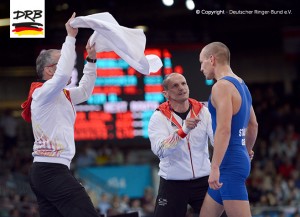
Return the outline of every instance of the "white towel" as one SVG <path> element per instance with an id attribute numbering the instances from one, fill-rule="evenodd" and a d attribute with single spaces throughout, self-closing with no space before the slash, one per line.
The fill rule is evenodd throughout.
<path id="1" fill-rule="evenodd" d="M 110 13 L 106 12 L 85 16 L 80 16 L 75 18 L 70 24 L 73 28 L 91 28 L 95 31 L 91 37 L 90 43 L 92 44 L 96 43 L 96 52 L 107 51 L 113 51 L 119 55 L 123 59 L 132 67 L 142 74 L 148 75 L 152 72 L 157 72 L 162 66 L 162 62 L 160 58 L 156 55 L 146 55 L 145 57 L 144 50 L 145 50 L 146 38 L 143 31 L 140 29 L 133 29 L 121 26 L 118 23 Z"/>

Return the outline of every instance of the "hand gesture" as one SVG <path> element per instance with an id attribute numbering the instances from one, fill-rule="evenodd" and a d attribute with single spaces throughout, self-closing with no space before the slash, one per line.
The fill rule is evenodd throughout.
<path id="1" fill-rule="evenodd" d="M 88 57 L 92 59 L 96 59 L 96 54 L 95 45 L 94 43 L 91 47 L 90 43 L 90 39 L 89 39 L 86 45 L 86 50 L 88 54 Z"/>
<path id="2" fill-rule="evenodd" d="M 249 153 L 250 160 L 252 161 L 252 160 L 254 156 L 254 151 L 252 149 Z"/>
<path id="3" fill-rule="evenodd" d="M 212 167 L 211 172 L 209 176 L 208 183 L 209 183 L 209 187 L 214 190 L 217 190 L 221 188 L 223 184 L 219 182 L 220 174 L 219 168 L 213 168 Z"/>
<path id="4" fill-rule="evenodd" d="M 70 22 L 75 18 L 76 13 L 74 12 L 71 17 L 65 25 L 68 36 L 74 37 L 75 38 L 78 32 L 78 28 L 74 28 L 70 26 Z"/>
<path id="5" fill-rule="evenodd" d="M 187 128 L 192 129 L 194 129 L 197 125 L 200 120 L 197 116 L 196 118 L 188 118 L 185 120 L 185 124 Z"/>

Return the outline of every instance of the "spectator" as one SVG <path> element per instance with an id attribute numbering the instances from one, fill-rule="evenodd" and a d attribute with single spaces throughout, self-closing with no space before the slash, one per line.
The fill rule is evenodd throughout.
<path id="1" fill-rule="evenodd" d="M 106 215 L 108 211 L 111 207 L 111 202 L 110 204 L 109 199 L 107 193 L 103 192 L 101 195 L 100 201 L 97 207 L 100 211 L 100 214 L 105 215 Z"/>
<path id="2" fill-rule="evenodd" d="M 130 201 L 130 197 L 129 199 L 128 195 L 124 195 L 121 197 L 120 206 L 120 212 L 123 213 L 127 213 L 129 211 L 130 207 L 129 203 Z"/>
<path id="3" fill-rule="evenodd" d="M 153 190 L 151 187 L 146 187 L 148 188 L 145 188 L 143 197 L 141 199 L 141 205 L 144 211 L 145 215 L 145 216 L 149 217 L 153 216 L 155 207 L 155 200 Z"/>
<path id="4" fill-rule="evenodd" d="M 13 148 L 17 146 L 17 136 L 18 122 L 14 116 L 12 114 L 12 110 L 10 109 L 6 109 L 0 121 L 0 128 L 2 132 L 3 138 L 3 156 L 6 156 L 6 153 Z"/>
<path id="5" fill-rule="evenodd" d="M 83 149 L 82 151 L 78 153 L 78 155 L 76 159 L 76 166 L 79 167 L 84 167 L 91 166 L 95 165 L 97 154 L 91 147 L 91 146 L 88 142 L 86 145 L 82 147 Z"/>
<path id="6" fill-rule="evenodd" d="M 112 147 L 111 154 L 109 157 L 109 163 L 112 165 L 120 165 L 124 164 L 124 157 L 123 153 L 122 153 L 117 145 L 115 145 Z"/>
<path id="7" fill-rule="evenodd" d="M 128 213 L 134 212 L 138 212 L 139 216 L 140 217 L 144 217 L 144 212 L 141 206 L 141 201 L 138 199 L 134 199 L 131 201 L 131 205 L 129 210 Z"/>

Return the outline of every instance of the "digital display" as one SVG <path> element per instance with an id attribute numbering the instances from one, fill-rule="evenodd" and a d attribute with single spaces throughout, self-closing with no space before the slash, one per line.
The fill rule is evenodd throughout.
<path id="1" fill-rule="evenodd" d="M 115 52 L 105 52 L 97 53 L 97 76 L 93 93 L 86 103 L 76 106 L 77 116 L 75 126 L 75 141 L 92 140 L 112 140 L 135 139 L 148 139 L 148 124 L 151 116 L 157 107 L 165 100 L 161 90 L 163 90 L 162 83 L 164 76 L 173 72 L 184 73 L 182 65 L 172 65 L 172 53 L 167 49 L 145 49 L 145 55 L 154 54 L 160 57 L 163 63 L 163 67 L 157 72 L 146 76 L 139 73 L 122 59 Z"/>
<path id="2" fill-rule="evenodd" d="M 163 63 L 163 67 L 157 72 L 146 76 L 138 72 L 130 66 L 114 52 L 105 52 L 97 53 L 97 76 L 91 97 L 84 103 L 76 106 L 77 116 L 75 124 L 75 139 L 77 142 L 84 141 L 110 141 L 116 144 L 149 144 L 148 131 L 148 124 L 151 116 L 160 104 L 165 101 L 162 91 L 162 82 L 165 76 L 173 72 L 177 72 L 184 75 L 189 86 L 190 92 L 190 97 L 203 102 L 207 101 L 211 90 L 211 84 L 208 84 L 202 72 L 200 72 L 199 53 L 203 46 L 199 44 L 167 46 L 161 48 L 151 48 L 145 50 L 145 55 L 154 54 L 160 57 Z M 87 54 L 83 53 L 82 58 L 85 59 Z"/>

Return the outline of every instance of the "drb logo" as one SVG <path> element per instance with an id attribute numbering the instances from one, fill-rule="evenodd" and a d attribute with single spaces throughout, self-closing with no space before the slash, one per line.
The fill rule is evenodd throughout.
<path id="1" fill-rule="evenodd" d="M 45 38 L 45 0 L 10 0 L 10 38 Z"/>

